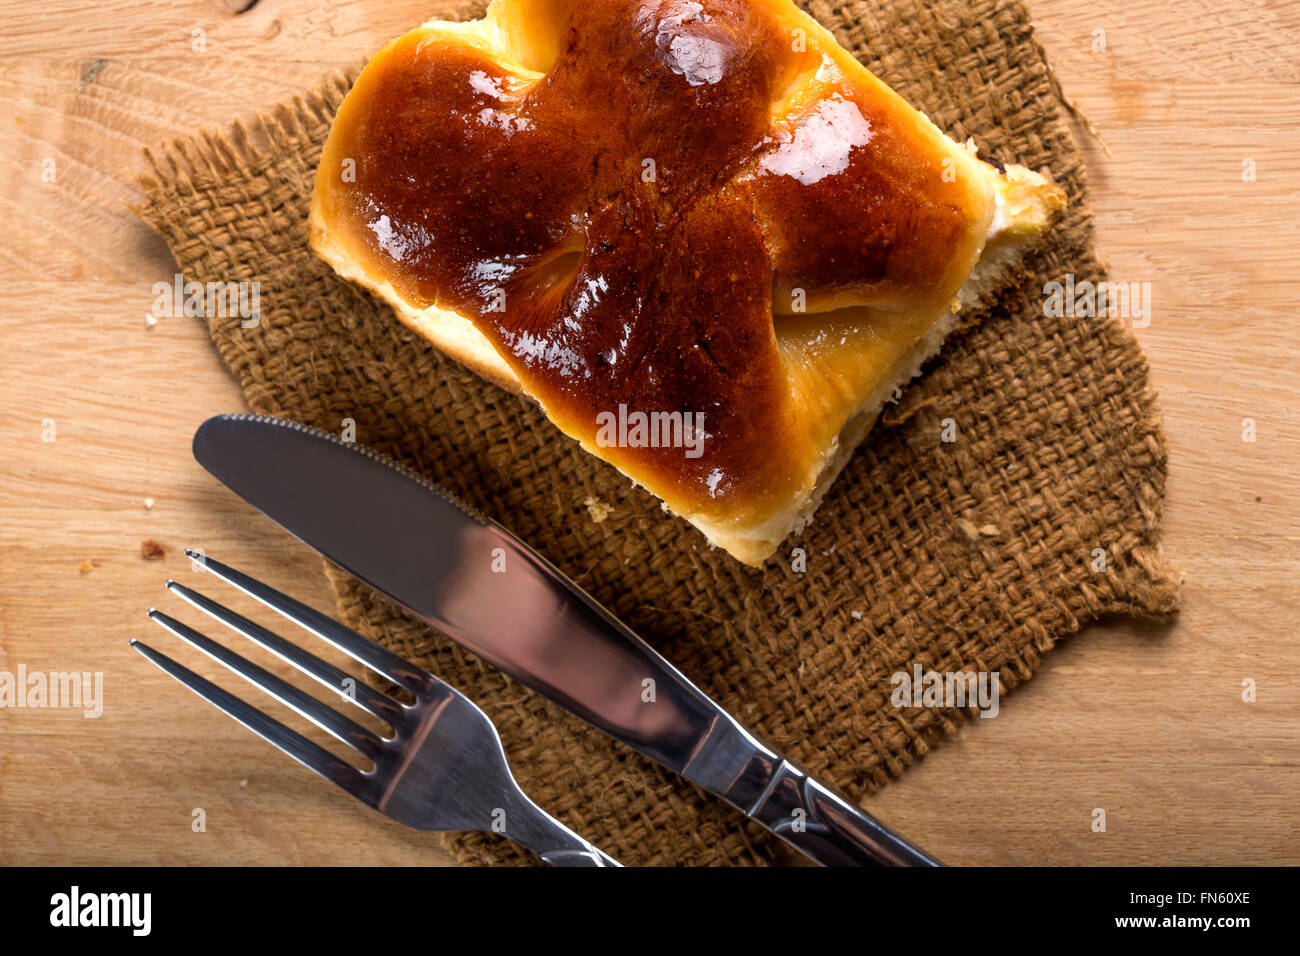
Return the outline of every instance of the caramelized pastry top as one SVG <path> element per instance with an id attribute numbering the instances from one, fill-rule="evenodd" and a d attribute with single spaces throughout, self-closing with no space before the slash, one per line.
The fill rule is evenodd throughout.
<path id="1" fill-rule="evenodd" d="M 778 335 L 784 323 L 802 339 L 863 337 L 856 317 L 868 310 L 876 327 L 896 320 L 900 337 L 917 338 L 906 317 L 950 304 L 979 253 L 993 212 L 990 190 L 971 160 L 837 46 L 806 35 L 780 4 L 758 0 L 498 0 L 499 47 L 446 27 L 419 28 L 392 43 L 367 66 L 339 113 L 318 174 L 317 197 L 327 224 L 348 241 L 353 256 L 418 309 L 433 305 L 469 317 L 563 430 L 594 447 L 601 412 L 702 412 L 706 438 L 699 458 L 675 448 L 605 448 L 600 453 L 688 515 L 693 507 L 741 517 L 812 487 L 826 440 L 799 427 L 799 400 Z"/>

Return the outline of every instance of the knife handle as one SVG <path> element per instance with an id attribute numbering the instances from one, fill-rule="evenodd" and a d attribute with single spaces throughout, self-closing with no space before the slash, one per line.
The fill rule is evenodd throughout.
<path id="1" fill-rule="evenodd" d="M 855 805 L 835 793 L 786 760 L 782 760 L 764 794 L 747 814 L 798 849 L 829 866 L 940 866 L 937 861 L 890 830 Z"/>

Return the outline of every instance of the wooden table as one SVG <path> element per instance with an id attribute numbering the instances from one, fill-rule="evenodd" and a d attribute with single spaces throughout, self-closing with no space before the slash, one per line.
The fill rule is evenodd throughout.
<path id="1" fill-rule="evenodd" d="M 316 559 L 215 484 L 187 454 L 194 427 L 211 413 L 244 407 L 198 320 L 166 319 L 146 330 L 153 285 L 176 271 L 165 245 L 130 213 L 139 148 L 270 104 L 436 12 L 438 0 L 263 0 L 237 15 L 241 0 L 188 0 L 31 5 L 0 2 L 0 278 L 9 292 L 0 331 L 0 670 L 103 672 L 103 716 L 91 720 L 70 709 L 0 709 L 0 860 L 7 863 L 446 864 L 436 837 L 403 830 L 334 791 L 177 686 L 127 647 L 131 637 L 167 641 L 143 616 L 148 605 L 175 606 L 161 583 L 193 574 L 180 549 L 199 545 L 326 609 L 333 607 Z M 1119 280 L 1152 282 L 1155 317 L 1139 334 L 1162 400 L 1171 452 L 1166 552 L 1186 573 L 1185 612 L 1168 628 L 1111 619 L 1064 643 L 994 721 L 977 721 L 870 802 L 871 809 L 951 863 L 1300 863 L 1300 527 L 1297 522 L 1300 414 L 1295 378 L 1300 222 L 1300 5 L 1275 1 L 1036 0 L 1038 30 L 1064 88 L 1107 141 L 1112 157 L 1079 130 L 1090 164 L 1101 246 Z M 139 551 L 147 537 L 162 543 L 167 557 L 146 562 Z M 1107 811 L 1106 833 L 1093 832 L 1094 808 Z M 1243 419 L 1255 421 L 1256 441 L 1242 441 Z M 1246 679 L 1255 681 L 1257 700 L 1241 700 Z"/>

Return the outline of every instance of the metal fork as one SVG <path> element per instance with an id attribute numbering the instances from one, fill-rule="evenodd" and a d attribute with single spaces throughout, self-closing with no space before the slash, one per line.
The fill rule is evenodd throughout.
<path id="1" fill-rule="evenodd" d="M 415 696 L 413 704 L 403 704 L 259 625 L 173 580 L 166 581 L 167 589 L 392 727 L 392 735 L 384 738 L 252 662 L 157 609 L 147 611 L 151 619 L 369 759 L 373 769 L 359 769 L 139 640 L 129 643 L 148 660 L 265 740 L 374 809 L 408 826 L 430 831 L 477 830 L 501 833 L 556 866 L 615 866 L 619 864 L 538 807 L 515 782 L 494 724 L 469 698 L 437 677 L 309 607 L 216 560 L 188 550 L 191 559 L 222 580 L 254 598 Z"/>

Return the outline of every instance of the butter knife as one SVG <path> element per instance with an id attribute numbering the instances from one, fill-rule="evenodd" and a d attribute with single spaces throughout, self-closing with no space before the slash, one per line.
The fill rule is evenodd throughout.
<path id="1" fill-rule="evenodd" d="M 193 451 L 198 462 L 233 491 L 305 543 L 483 659 L 612 736 L 726 801 L 820 864 L 836 866 L 883 865 L 938 866 L 936 861 L 755 737 L 659 654 L 535 551 L 496 522 L 412 470 L 372 450 L 300 423 L 257 415 L 220 415 L 205 422 L 194 436 Z"/>

